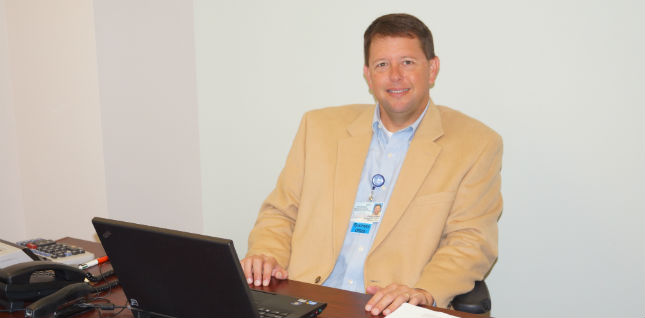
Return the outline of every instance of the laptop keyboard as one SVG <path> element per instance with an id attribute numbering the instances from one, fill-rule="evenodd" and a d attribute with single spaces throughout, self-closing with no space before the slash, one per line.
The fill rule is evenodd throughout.
<path id="1" fill-rule="evenodd" d="M 264 318 L 281 318 L 286 317 L 289 313 L 273 310 L 261 307 L 258 307 L 258 311 L 259 317 Z"/>

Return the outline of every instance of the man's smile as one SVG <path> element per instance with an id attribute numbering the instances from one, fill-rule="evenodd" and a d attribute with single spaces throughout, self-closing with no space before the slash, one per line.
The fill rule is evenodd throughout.
<path id="1" fill-rule="evenodd" d="M 411 89 L 407 88 L 403 88 L 405 89 L 387 89 L 387 92 L 391 94 L 400 95 L 401 95 L 409 91 Z"/>

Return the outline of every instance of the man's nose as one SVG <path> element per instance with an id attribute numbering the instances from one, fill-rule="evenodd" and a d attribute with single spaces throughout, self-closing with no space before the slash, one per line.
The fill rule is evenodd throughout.
<path id="1" fill-rule="evenodd" d="M 398 65 L 394 64 L 390 69 L 390 73 L 389 76 L 391 81 L 399 81 L 402 77 L 402 75 L 400 67 Z"/>

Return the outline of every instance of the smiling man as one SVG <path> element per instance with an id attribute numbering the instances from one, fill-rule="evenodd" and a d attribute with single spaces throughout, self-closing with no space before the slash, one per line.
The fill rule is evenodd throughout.
<path id="1" fill-rule="evenodd" d="M 447 307 L 454 296 L 469 291 L 477 280 L 483 279 L 497 257 L 497 221 L 503 208 L 500 190 L 502 145 L 500 136 L 480 122 L 452 109 L 434 104 L 429 93 L 439 71 L 439 59 L 435 56 L 432 35 L 424 23 L 409 14 L 390 14 L 378 18 L 367 29 L 364 36 L 364 74 L 377 105 L 352 105 L 315 110 L 305 114 L 276 187 L 262 205 L 255 226 L 250 234 L 248 254 L 241 262 L 249 284 L 268 285 L 271 277 L 293 279 L 326 286 L 374 294 L 364 308 L 372 314 L 389 314 L 404 302 Z M 378 205 L 381 213 L 372 213 Z"/>

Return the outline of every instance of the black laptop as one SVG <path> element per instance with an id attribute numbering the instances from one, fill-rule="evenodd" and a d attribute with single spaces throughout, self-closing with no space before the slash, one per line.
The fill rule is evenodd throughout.
<path id="1" fill-rule="evenodd" d="M 315 317 L 327 306 L 323 303 L 250 289 L 246 281 L 240 263 L 231 240 L 95 217 L 92 222 L 115 272 L 121 284 L 133 313 L 137 317 L 249 317 Z"/>

